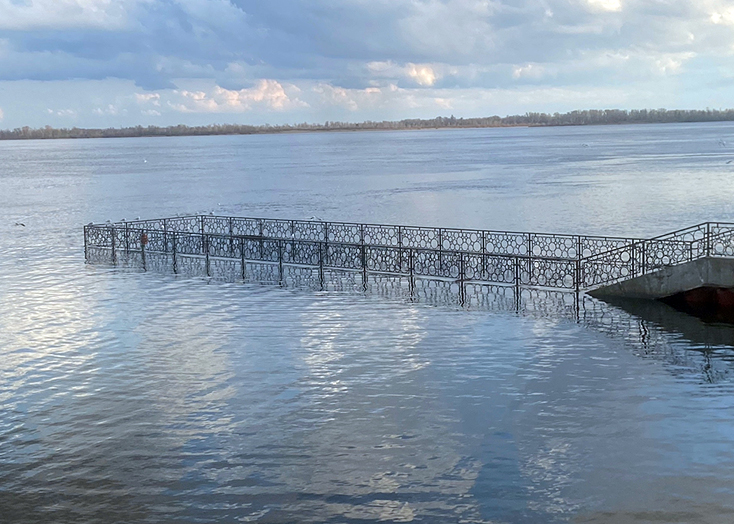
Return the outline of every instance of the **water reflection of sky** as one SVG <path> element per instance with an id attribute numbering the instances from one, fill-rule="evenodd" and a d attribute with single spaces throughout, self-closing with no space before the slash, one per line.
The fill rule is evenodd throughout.
<path id="1" fill-rule="evenodd" d="M 13 522 L 124 520 L 354 522 L 364 520 L 446 522 L 623 522 L 656 518 L 665 522 L 720 521 L 732 507 L 731 349 L 732 329 L 687 321 L 667 308 L 647 310 L 588 302 L 579 317 L 546 314 L 556 305 L 528 304 L 528 312 L 462 310 L 371 296 L 297 291 L 83 266 L 80 225 L 89 221 L 215 210 L 222 213 L 582 232 L 655 233 L 704 219 L 727 218 L 732 194 L 718 137 L 733 134 L 728 126 L 635 128 L 633 141 L 619 128 L 498 131 L 342 134 L 194 139 L 0 143 L 6 169 L 0 175 L 0 405 L 0 506 Z"/>

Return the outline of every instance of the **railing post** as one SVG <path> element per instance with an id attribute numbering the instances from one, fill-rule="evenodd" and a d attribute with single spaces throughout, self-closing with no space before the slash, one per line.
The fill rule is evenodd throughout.
<path id="1" fill-rule="evenodd" d="M 403 274 L 403 261 L 402 238 L 402 230 L 401 226 L 398 226 L 397 235 L 397 240 L 399 256 L 399 265 L 398 269 L 399 273 Z"/>
<path id="2" fill-rule="evenodd" d="M 130 250 L 129 243 L 129 225 L 126 221 L 125 226 L 125 250 L 126 254 L 128 254 Z"/>
<path id="3" fill-rule="evenodd" d="M 368 272 L 367 265 L 367 260 L 366 247 L 364 243 L 364 238 L 362 233 L 361 246 L 360 244 L 361 254 L 362 278 L 362 286 L 364 291 L 367 291 Z"/>
<path id="4" fill-rule="evenodd" d="M 527 233 L 527 253 L 528 257 L 527 262 L 527 271 L 530 279 L 532 276 L 532 262 L 533 250 L 532 233 Z"/>
<path id="5" fill-rule="evenodd" d="M 88 226 L 85 225 L 83 229 L 84 241 L 84 252 L 85 262 L 88 262 L 89 257 L 88 254 Z"/>
<path id="6" fill-rule="evenodd" d="M 412 298 L 415 293 L 415 288 L 414 265 L 414 253 L 412 248 L 408 248 L 408 253 L 409 275 L 409 291 Z"/>
<path id="7" fill-rule="evenodd" d="M 147 272 L 147 267 L 145 250 L 145 246 L 147 242 L 147 235 L 143 229 L 140 236 L 141 255 L 142 269 Z"/>
<path id="8" fill-rule="evenodd" d="M 211 276 L 210 271 L 210 262 L 209 243 L 209 239 L 207 235 L 202 235 L 202 246 L 205 256 L 205 264 L 206 276 L 209 277 Z"/>
<path id="9" fill-rule="evenodd" d="M 177 262 L 177 233 L 173 231 L 172 236 L 172 268 L 175 275 L 178 271 Z"/>
<path id="10" fill-rule="evenodd" d="M 324 242 L 319 242 L 319 281 L 321 290 L 325 289 L 324 288 L 324 254 L 323 256 Z"/>
<path id="11" fill-rule="evenodd" d="M 200 231 L 203 236 L 205 233 L 205 217 L 206 216 L 202 215 L 200 217 Z"/>
<path id="12" fill-rule="evenodd" d="M 279 286 L 283 286 L 284 277 L 283 262 L 283 240 L 278 240 L 278 253 L 279 263 L 278 267 L 279 273 Z"/>
<path id="13" fill-rule="evenodd" d="M 521 289 L 520 287 L 521 283 L 520 256 L 515 256 L 514 260 L 515 264 L 515 298 L 515 306 L 518 313 L 520 311 L 521 301 Z"/>
<path id="14" fill-rule="evenodd" d="M 488 277 L 486 249 L 486 235 L 485 237 L 486 232 L 482 230 L 481 235 L 481 273 L 480 278 L 483 280 Z"/>
<path id="15" fill-rule="evenodd" d="M 710 224 L 708 221 L 706 224 L 706 257 L 710 257 L 711 253 L 711 229 Z"/>
<path id="16" fill-rule="evenodd" d="M 443 266 L 442 256 L 443 244 L 443 237 L 442 228 L 439 228 L 438 231 L 438 273 L 440 276 Z"/>
<path id="17" fill-rule="evenodd" d="M 258 219 L 259 233 L 259 260 L 264 260 L 264 226 L 263 219 Z"/>
<path id="18" fill-rule="evenodd" d="M 246 279 L 246 268 L 245 245 L 245 241 L 244 237 L 240 237 L 240 248 L 241 270 L 241 277 L 244 283 Z"/>
<path id="19" fill-rule="evenodd" d="M 329 260 L 329 254 L 328 247 L 329 243 L 328 228 L 328 222 L 324 222 L 324 254 L 325 262 L 328 266 Z"/>
<path id="20" fill-rule="evenodd" d="M 636 257 L 636 243 L 633 241 L 631 245 L 631 277 L 635 277 L 636 275 L 635 259 Z"/>
<path id="21" fill-rule="evenodd" d="M 229 249 L 230 257 L 234 257 L 234 248 L 233 227 L 233 219 L 230 217 L 228 221 L 229 239 Z"/>
<path id="22" fill-rule="evenodd" d="M 464 263 L 465 265 L 464 257 L 464 253 L 460 251 L 459 266 L 459 289 L 460 303 L 463 307 L 465 304 L 466 297 L 465 294 L 465 270 Z"/>
<path id="23" fill-rule="evenodd" d="M 111 237 L 111 258 L 112 264 L 116 265 L 117 263 L 116 250 L 116 238 L 115 229 L 116 228 L 113 227 L 109 228 L 109 229 Z"/>
<path id="24" fill-rule="evenodd" d="M 643 241 L 641 248 L 641 274 L 645 276 L 647 268 L 646 251 L 646 243 Z"/>
<path id="25" fill-rule="evenodd" d="M 575 286 L 575 292 L 578 294 L 581 288 L 581 262 L 578 258 L 575 262 L 575 272 L 574 276 Z"/>

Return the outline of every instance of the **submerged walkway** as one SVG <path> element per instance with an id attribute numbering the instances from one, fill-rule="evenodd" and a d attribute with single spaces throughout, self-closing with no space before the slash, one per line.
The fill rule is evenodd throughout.
<path id="1" fill-rule="evenodd" d="M 369 224 L 198 215 L 148 220 L 88 225 L 84 227 L 85 255 L 88 261 L 102 260 L 147 268 L 151 263 L 178 272 L 195 267 L 208 276 L 217 276 L 222 273 L 246 280 L 265 270 L 273 281 L 284 283 L 294 271 L 310 274 L 321 286 L 336 273 L 347 273 L 365 287 L 376 276 L 398 277 L 405 280 L 409 290 L 414 290 L 417 280 L 442 281 L 457 285 L 460 297 L 466 296 L 466 286 L 485 284 L 582 292 L 589 291 L 596 295 L 641 296 L 655 299 L 656 282 L 665 281 L 659 288 L 668 294 L 686 291 L 693 287 L 726 285 L 728 280 L 704 282 L 709 274 L 734 276 L 734 223 L 707 222 L 649 239 Z M 676 273 L 668 268 L 681 267 Z"/>

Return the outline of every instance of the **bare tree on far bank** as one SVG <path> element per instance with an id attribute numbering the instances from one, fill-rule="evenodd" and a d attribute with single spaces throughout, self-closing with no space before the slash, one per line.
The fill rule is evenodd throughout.
<path id="1" fill-rule="evenodd" d="M 503 117 L 495 116 L 475 118 L 438 117 L 431 119 L 408 119 L 397 121 L 368 121 L 357 123 L 328 121 L 322 124 L 264 125 L 259 126 L 230 124 L 215 124 L 203 126 L 192 126 L 180 125 L 164 127 L 155 126 L 96 129 L 82 128 L 55 128 L 48 126 L 41 128 L 22 127 L 9 130 L 0 130 L 0 140 L 137 137 L 231 135 L 267 134 L 295 132 L 385 130 L 437 129 L 442 128 L 485 128 L 523 126 L 554 126 L 698 122 L 734 121 L 734 109 L 678 110 L 654 109 L 630 110 L 607 109 L 603 110 L 578 110 L 565 113 L 531 113 Z"/>

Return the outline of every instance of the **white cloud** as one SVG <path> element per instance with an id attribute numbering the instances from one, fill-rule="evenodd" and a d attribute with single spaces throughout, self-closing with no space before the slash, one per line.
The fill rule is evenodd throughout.
<path id="1" fill-rule="evenodd" d="M 64 109 L 56 110 L 49 108 L 46 109 L 47 114 L 60 117 L 64 117 L 68 118 L 77 116 L 77 112 L 72 109 Z"/>
<path id="2" fill-rule="evenodd" d="M 544 76 L 545 72 L 545 68 L 540 65 L 531 63 L 523 66 L 514 66 L 512 76 L 516 79 L 525 78 L 538 79 Z"/>
<path id="3" fill-rule="evenodd" d="M 256 107 L 279 111 L 295 107 L 303 107 L 304 103 L 296 96 L 299 90 L 295 85 L 287 85 L 287 89 L 293 94 L 289 95 L 286 91 L 286 86 L 277 81 L 269 79 L 261 79 L 253 87 L 239 90 L 230 90 L 217 85 L 209 91 L 201 91 L 175 90 L 173 94 L 178 95 L 178 102 L 169 102 L 169 106 L 180 112 L 227 113 L 233 113 L 249 111 Z"/>
<path id="4" fill-rule="evenodd" d="M 586 0 L 588 5 L 593 8 L 595 8 L 604 11 L 614 12 L 622 10 L 622 0 Z"/>
<path id="5" fill-rule="evenodd" d="M 375 106 L 379 99 L 383 89 L 376 87 L 372 87 L 364 89 L 347 89 L 325 83 L 321 83 L 313 88 L 313 92 L 320 95 L 321 103 L 328 106 L 339 106 L 344 107 L 351 111 L 355 111 Z"/>
<path id="6" fill-rule="evenodd" d="M 1 107 L 0 109 L 0 121 L 4 119 L 4 113 Z"/>
<path id="7" fill-rule="evenodd" d="M 422 86 L 433 86 L 437 79 L 437 75 L 433 68 L 429 65 L 423 64 L 407 64 L 406 69 L 408 75 L 418 84 Z"/>
<path id="8" fill-rule="evenodd" d="M 120 109 L 117 105 L 113 104 L 108 104 L 104 107 L 98 107 L 93 110 L 94 114 L 102 116 L 108 115 L 109 116 L 115 116 L 121 114 L 127 113 L 127 109 Z"/>
<path id="9" fill-rule="evenodd" d="M 136 93 L 135 97 L 139 105 L 143 105 L 149 103 L 155 106 L 160 106 L 160 101 L 161 95 L 158 93 Z"/>
<path id="10" fill-rule="evenodd" d="M 451 68 L 444 64 L 412 63 L 408 63 L 400 65 L 392 61 L 374 61 L 366 64 L 367 72 L 372 78 L 388 79 L 392 81 L 397 81 L 403 79 L 408 79 L 413 83 L 425 87 L 431 87 L 448 72 L 451 72 Z"/>
<path id="11" fill-rule="evenodd" d="M 453 109 L 452 105 L 451 100 L 444 98 L 440 98 L 436 97 L 438 98 L 434 98 L 434 100 L 437 106 L 443 109 Z"/>
<path id="12" fill-rule="evenodd" d="M 19 31 L 38 29 L 102 28 L 107 29 L 120 29 L 126 27 L 130 22 L 130 13 L 140 4 L 149 2 L 152 0 L 28 0 L 24 1 L 12 0 L 0 0 L 0 29 Z"/>

